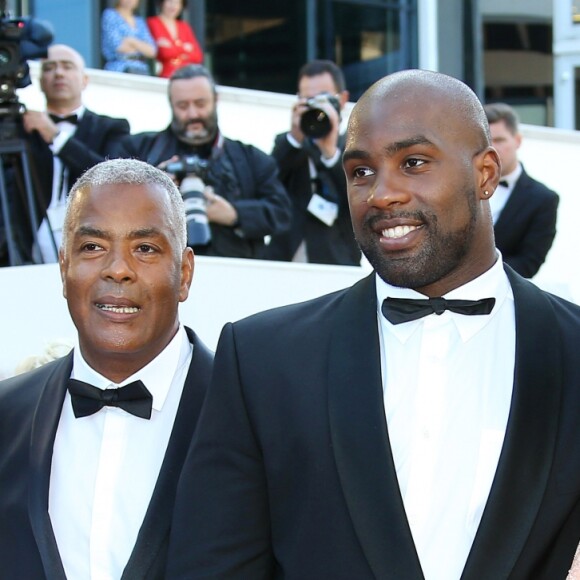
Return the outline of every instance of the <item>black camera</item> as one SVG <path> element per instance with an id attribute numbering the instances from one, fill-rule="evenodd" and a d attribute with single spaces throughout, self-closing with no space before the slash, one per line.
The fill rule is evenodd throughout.
<path id="1" fill-rule="evenodd" d="M 180 177 L 193 174 L 199 177 L 204 181 L 206 181 L 210 164 L 208 160 L 203 159 L 196 155 L 185 155 L 175 161 L 168 164 L 165 168 L 166 171 Z"/>
<path id="2" fill-rule="evenodd" d="M 316 139 L 326 136 L 331 130 L 332 126 L 331 121 L 327 114 L 321 107 L 327 103 L 331 104 L 340 116 L 340 102 L 337 97 L 326 93 L 322 93 L 307 100 L 305 104 L 308 108 L 302 115 L 300 121 L 300 130 L 307 136 Z"/>
<path id="3" fill-rule="evenodd" d="M 46 57 L 49 44 L 53 41 L 53 34 L 51 24 L 31 18 L 18 18 L 12 19 L 6 16 L 5 9 L 5 0 L 0 5 L 0 113 L 5 114 L 21 112 L 21 107 L 14 89 L 27 87 L 31 82 L 27 60 L 30 59 Z"/>

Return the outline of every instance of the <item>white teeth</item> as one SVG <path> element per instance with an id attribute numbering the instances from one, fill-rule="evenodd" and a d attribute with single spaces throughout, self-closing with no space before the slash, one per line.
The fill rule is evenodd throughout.
<path id="1" fill-rule="evenodd" d="M 137 313 L 140 309 L 137 307 L 118 307 L 111 305 L 99 304 L 98 307 L 102 310 L 117 313 L 122 313 L 126 314 Z"/>
<path id="2" fill-rule="evenodd" d="M 382 231 L 383 237 L 390 238 L 398 238 L 403 237 L 408 234 L 412 231 L 418 228 L 415 226 L 410 226 L 407 225 L 403 226 L 397 226 L 393 228 L 389 228 Z"/>

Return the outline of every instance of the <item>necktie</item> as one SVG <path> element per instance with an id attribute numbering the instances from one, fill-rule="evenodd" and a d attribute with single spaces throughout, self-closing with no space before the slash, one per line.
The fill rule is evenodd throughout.
<path id="1" fill-rule="evenodd" d="M 95 413 L 105 406 L 111 406 L 118 407 L 140 418 L 150 419 L 152 411 L 152 396 L 141 380 L 136 381 L 119 388 L 102 390 L 87 383 L 73 379 L 69 379 L 69 391 L 71 395 L 73 410 L 76 418 L 84 417 Z"/>
<path id="2" fill-rule="evenodd" d="M 498 183 L 500 184 L 498 185 L 508 188 L 509 186 L 508 182 L 506 180 L 502 180 Z"/>
<path id="3" fill-rule="evenodd" d="M 465 315 L 486 315 L 491 312 L 495 303 L 495 298 L 486 298 L 474 301 L 470 300 L 450 300 L 440 297 L 425 299 L 404 299 L 387 297 L 383 302 L 382 312 L 386 319 L 390 322 L 395 325 L 416 320 L 434 313 L 438 315 L 442 314 L 446 310 Z"/>
<path id="4" fill-rule="evenodd" d="M 70 115 L 63 117 L 50 113 L 49 115 L 53 122 L 57 124 L 63 122 L 67 122 L 75 125 L 78 124 L 78 116 L 75 114 Z"/>

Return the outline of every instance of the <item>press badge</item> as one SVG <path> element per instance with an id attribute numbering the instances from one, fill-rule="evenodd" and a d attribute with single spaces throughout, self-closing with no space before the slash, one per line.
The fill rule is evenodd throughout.
<path id="1" fill-rule="evenodd" d="M 338 215 L 338 204 L 327 200 L 318 194 L 314 193 L 308 205 L 307 210 L 326 225 L 330 227 L 335 221 Z"/>

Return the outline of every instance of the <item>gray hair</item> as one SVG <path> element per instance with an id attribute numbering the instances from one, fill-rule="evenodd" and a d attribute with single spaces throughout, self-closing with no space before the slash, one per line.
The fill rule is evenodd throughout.
<path id="1" fill-rule="evenodd" d="M 73 203 L 78 193 L 83 190 L 98 186 L 118 184 L 145 185 L 157 185 L 166 192 L 170 208 L 169 223 L 179 243 L 179 249 L 182 253 L 187 244 L 187 239 L 185 209 L 181 193 L 167 173 L 147 163 L 134 159 L 115 159 L 104 161 L 87 170 L 74 184 L 68 197 L 63 227 L 62 242 L 62 249 L 67 248 Z"/>

